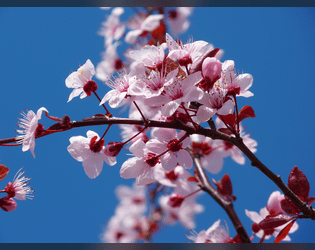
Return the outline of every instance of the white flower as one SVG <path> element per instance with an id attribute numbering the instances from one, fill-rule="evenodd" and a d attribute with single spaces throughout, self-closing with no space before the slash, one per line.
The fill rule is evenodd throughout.
<path id="1" fill-rule="evenodd" d="M 68 102 L 72 100 L 75 97 L 79 95 L 81 99 L 86 97 L 87 95 L 83 88 L 86 83 L 90 81 L 95 74 L 95 70 L 94 66 L 90 60 L 88 59 L 85 64 L 80 67 L 77 71 L 73 72 L 66 78 L 65 83 L 68 88 L 74 88 L 69 97 Z"/>
<path id="2" fill-rule="evenodd" d="M 193 7 L 177 7 L 177 9 L 175 10 L 169 11 L 169 15 L 167 19 L 168 22 L 170 26 L 172 32 L 175 37 L 179 36 L 177 35 L 186 32 L 190 25 L 188 18 L 191 14 L 193 10 Z"/>
<path id="3" fill-rule="evenodd" d="M 38 110 L 36 114 L 31 110 L 27 112 L 27 114 L 26 115 L 23 111 L 22 114 L 23 116 L 18 123 L 18 126 L 22 128 L 24 130 L 15 130 L 19 133 L 25 135 L 22 135 L 16 136 L 16 140 L 22 140 L 22 151 L 24 152 L 28 150 L 30 150 L 35 159 L 34 147 L 35 149 L 35 137 L 39 135 L 43 130 L 43 126 L 37 121 L 41 119 L 42 112 L 44 111 L 48 112 L 49 111 L 45 108 L 43 107 Z"/>
<path id="4" fill-rule="evenodd" d="M 78 161 L 83 163 L 84 170 L 88 177 L 92 179 L 97 177 L 101 173 L 103 166 L 103 161 L 105 161 L 108 165 L 112 166 L 112 165 L 116 164 L 116 157 L 110 157 L 104 154 L 104 139 L 100 139 L 97 133 L 89 130 L 87 133 L 87 138 L 80 136 L 74 136 L 70 138 L 70 144 L 67 149 L 71 156 Z"/>

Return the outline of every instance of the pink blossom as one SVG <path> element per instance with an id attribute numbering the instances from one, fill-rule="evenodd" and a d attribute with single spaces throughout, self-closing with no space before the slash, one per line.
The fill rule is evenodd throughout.
<path id="1" fill-rule="evenodd" d="M 166 41 L 169 51 L 168 56 L 166 56 L 174 61 L 176 61 L 182 66 L 186 66 L 193 63 L 196 58 L 200 56 L 203 52 L 202 53 L 202 48 L 209 44 L 208 43 L 204 41 L 194 41 L 196 42 L 189 41 L 188 43 L 184 44 L 183 45 L 181 41 L 178 43 L 167 33 L 166 34 Z"/>
<path id="2" fill-rule="evenodd" d="M 233 241 L 233 239 L 231 239 L 229 235 L 229 231 L 226 223 L 225 222 L 225 226 L 222 224 L 220 219 L 214 223 L 207 231 L 203 230 L 198 233 L 197 234 L 194 230 L 192 235 L 186 237 L 190 239 L 195 243 L 228 243 Z"/>
<path id="3" fill-rule="evenodd" d="M 162 45 L 158 46 L 151 45 L 146 45 L 139 50 L 133 50 L 129 52 L 130 57 L 137 61 L 138 62 L 140 62 L 144 64 L 144 66 L 155 69 L 156 68 L 161 68 L 164 60 L 166 44 L 164 42 Z"/>
<path id="4" fill-rule="evenodd" d="M 169 16 L 168 14 L 167 20 L 169 24 L 173 35 L 176 37 L 180 34 L 181 34 L 187 31 L 190 25 L 190 20 L 189 22 L 188 18 L 191 14 L 194 8 L 192 7 L 177 7 L 176 10 L 173 10 L 169 11 Z"/>
<path id="5" fill-rule="evenodd" d="M 242 153 L 237 147 L 230 143 L 225 141 L 223 141 L 224 145 L 225 153 L 226 151 L 226 156 L 230 155 L 232 159 L 236 162 L 241 165 L 244 165 L 245 163 L 245 158 Z M 250 134 L 245 134 L 245 131 L 244 131 L 242 126 L 240 122 L 240 136 L 242 137 L 243 141 L 244 144 L 248 147 L 250 151 L 254 153 L 257 151 L 256 146 L 258 145 L 256 140 L 250 138 Z M 225 127 L 224 123 L 218 118 L 216 118 L 215 123 L 216 121 L 217 128 L 221 128 Z"/>
<path id="6" fill-rule="evenodd" d="M 230 99 L 226 99 L 227 89 L 218 87 L 214 87 L 208 92 L 210 93 L 205 92 L 203 98 L 199 101 L 202 105 L 198 108 L 197 115 L 197 120 L 200 122 L 205 122 L 209 120 L 213 115 L 217 114 L 222 115 L 226 115 L 234 112 L 234 102 Z"/>
<path id="7" fill-rule="evenodd" d="M 146 17 L 143 15 L 138 15 L 129 22 L 129 26 L 132 30 L 127 33 L 125 39 L 126 42 L 130 44 L 134 44 L 137 39 L 140 36 L 145 32 L 150 32 L 152 31 L 159 26 L 160 22 L 164 17 L 164 15 L 160 14 L 156 14 L 158 15 L 150 15 Z"/>
<path id="8" fill-rule="evenodd" d="M 139 139 L 131 145 L 129 149 L 135 156 L 135 157 L 127 159 L 122 165 L 120 171 L 120 176 L 125 179 L 136 178 L 137 185 L 146 185 L 152 183 L 156 181 L 154 175 L 154 166 L 160 164 L 156 154 L 148 149 L 145 143 L 140 139 Z"/>
<path id="9" fill-rule="evenodd" d="M 110 157 L 104 154 L 104 139 L 100 139 L 97 133 L 90 130 L 87 133 L 87 138 L 80 136 L 74 136 L 70 138 L 70 144 L 67 148 L 68 151 L 73 158 L 82 163 L 85 172 L 89 178 L 93 179 L 97 177 L 101 173 L 103 166 L 103 161 L 105 161 L 108 165 L 112 166 L 112 165 L 116 164 L 116 157 Z"/>
<path id="10" fill-rule="evenodd" d="M 31 178 L 24 176 L 22 178 L 22 175 L 26 172 L 24 171 L 20 171 L 23 169 L 21 168 L 16 174 L 13 180 L 13 183 L 10 182 L 6 185 L 5 190 L 8 194 L 8 197 L 13 197 L 16 199 L 20 200 L 33 199 L 34 197 L 34 191 L 29 185 L 28 181 L 32 179 Z"/>
<path id="11" fill-rule="evenodd" d="M 97 65 L 96 70 L 96 76 L 99 80 L 104 81 L 108 80 L 112 75 L 116 71 L 122 69 L 123 65 L 123 64 L 122 60 L 118 57 L 117 50 L 118 42 L 113 43 L 115 44 L 108 44 L 106 50 L 102 55 L 103 60 Z"/>
<path id="12" fill-rule="evenodd" d="M 129 95 L 129 89 L 130 85 L 134 83 L 137 79 L 135 74 L 136 73 L 132 71 L 128 74 L 124 73 L 119 74 L 119 77 L 114 77 L 114 79 L 113 80 L 109 80 L 105 82 L 108 86 L 112 88 L 103 98 L 100 103 L 100 105 L 101 105 L 108 101 L 111 108 L 117 108 L 125 104 Z"/>
<path id="13" fill-rule="evenodd" d="M 196 87 L 195 84 L 200 81 L 201 77 L 201 72 L 196 72 L 190 75 L 189 75 L 182 81 L 175 77 L 173 79 L 171 82 L 164 86 L 164 91 L 161 95 L 152 97 L 144 101 L 147 105 L 155 107 L 162 106 L 162 115 L 168 117 L 172 115 L 178 108 L 182 103 L 187 103 L 191 101 L 197 101 L 202 98 L 204 93 L 201 89 Z"/>
<path id="14" fill-rule="evenodd" d="M 234 93 L 237 96 L 250 97 L 254 95 L 253 93 L 248 90 L 252 85 L 253 81 L 253 79 L 252 75 L 248 74 L 243 74 L 237 75 L 235 72 L 235 68 L 234 61 L 232 60 L 226 60 L 222 65 L 222 73 L 221 77 L 218 82 L 221 86 L 225 86 L 228 90 L 230 95 Z"/>
<path id="15" fill-rule="evenodd" d="M 248 211 L 246 208 L 245 211 L 246 215 L 255 223 L 258 224 L 269 215 L 275 211 L 281 213 L 281 209 L 282 211 L 280 203 L 281 199 L 284 196 L 278 191 L 274 191 L 270 196 L 268 200 L 268 204 L 267 207 L 264 207 L 260 209 L 260 213 L 258 214 L 257 212 L 253 211 Z M 278 237 L 277 236 L 282 229 L 290 223 L 290 222 L 287 223 L 281 226 L 275 228 L 273 233 L 271 234 L 275 237 Z M 298 229 L 298 225 L 295 221 L 294 223 L 289 232 L 289 233 L 293 233 Z M 257 237 L 262 238 L 264 234 L 263 230 L 259 230 L 256 234 Z M 290 241 L 291 239 L 288 235 L 282 240 L 285 241 Z M 266 234 L 265 239 L 269 239 L 272 235 L 267 235 Z"/>
<path id="16" fill-rule="evenodd" d="M 194 134 L 190 136 L 192 142 L 191 143 L 191 147 L 193 154 L 196 154 L 200 156 L 200 160 L 203 167 L 208 171 L 213 174 L 216 174 L 220 172 L 223 166 L 223 158 L 227 156 L 223 147 L 223 142 L 219 140 L 212 140 L 211 138 L 200 135 Z"/>
<path id="17" fill-rule="evenodd" d="M 168 225 L 169 224 L 175 224 L 176 222 L 180 222 L 184 227 L 189 229 L 194 228 L 195 228 L 196 224 L 194 219 L 194 215 L 200 213 L 204 211 L 204 207 L 200 204 L 196 203 L 195 199 L 193 196 L 186 198 L 183 202 L 180 207 L 172 207 L 168 205 L 169 197 L 170 196 L 162 196 L 159 200 L 160 205 L 163 210 L 164 216 L 162 222 Z"/>
<path id="18" fill-rule="evenodd" d="M 95 74 L 95 70 L 94 66 L 90 60 L 88 59 L 85 64 L 80 67 L 77 71 L 73 72 L 66 78 L 65 83 L 68 88 L 73 88 L 73 90 L 70 95 L 68 101 L 68 102 L 72 100 L 75 97 L 80 95 L 81 99 L 86 97 L 89 93 L 84 92 L 84 87 L 87 83 L 91 81 L 92 78 Z"/>
<path id="19" fill-rule="evenodd" d="M 119 40 L 123 35 L 125 31 L 125 24 L 121 23 L 120 20 L 120 16 L 124 13 L 124 9 L 120 7 L 117 7 L 113 9 L 111 13 L 108 17 L 106 21 L 102 22 L 102 27 L 98 33 L 100 35 L 105 37 L 105 47 L 106 47 L 111 44 L 112 44 L 113 40 Z"/>
<path id="20" fill-rule="evenodd" d="M 157 154 L 161 154 L 160 159 L 162 167 L 167 171 L 171 171 L 176 167 L 177 163 L 183 167 L 187 169 L 191 169 L 193 164 L 192 159 L 189 153 L 185 149 L 188 145 L 190 141 L 189 137 L 186 138 L 181 142 L 178 141 L 185 135 L 185 132 L 177 133 L 175 129 L 161 128 L 154 128 L 152 131 L 152 137 L 154 138 L 147 142 L 146 146 L 153 152 Z"/>
<path id="21" fill-rule="evenodd" d="M 207 89 L 207 90 L 211 89 L 213 85 L 221 76 L 222 67 L 222 63 L 214 57 L 209 57 L 205 59 L 202 64 L 202 75 L 206 83 L 206 87 L 207 85 L 209 89 Z"/>
<path id="22" fill-rule="evenodd" d="M 37 122 L 41 119 L 41 116 L 43 111 L 47 112 L 49 111 L 45 108 L 43 107 L 38 110 L 36 114 L 31 110 L 26 113 L 22 112 L 23 119 L 22 117 L 18 123 L 18 126 L 22 128 L 24 130 L 15 130 L 19 133 L 25 135 L 22 135 L 16 136 L 16 140 L 22 140 L 22 151 L 24 152 L 28 150 L 30 150 L 35 159 L 34 147 L 35 149 L 35 137 L 41 134 L 43 130 L 43 125 Z"/>

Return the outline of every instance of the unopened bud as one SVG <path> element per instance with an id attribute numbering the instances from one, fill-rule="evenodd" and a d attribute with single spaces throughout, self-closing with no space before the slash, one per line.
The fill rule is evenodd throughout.
<path id="1" fill-rule="evenodd" d="M 206 83 L 204 84 L 209 87 L 206 89 L 205 90 L 209 91 L 212 87 L 215 82 L 219 79 L 220 79 L 221 75 L 222 67 L 222 63 L 214 57 L 209 57 L 205 59 L 202 64 L 202 74 Z"/>
<path id="2" fill-rule="evenodd" d="M 123 148 L 124 144 L 120 142 L 109 142 L 105 147 L 104 153 L 108 156 L 113 157 L 117 156 L 121 150 Z"/>
<path id="3" fill-rule="evenodd" d="M 87 95 L 89 97 L 91 96 L 91 92 L 95 92 L 97 90 L 98 86 L 94 81 L 91 80 L 89 81 L 84 85 L 83 89 L 84 91 Z"/>
<path id="4" fill-rule="evenodd" d="M 16 201 L 12 198 L 2 197 L 4 198 L 0 199 L 0 206 L 3 210 L 7 212 L 12 211 L 16 209 L 17 205 Z"/>
<path id="5" fill-rule="evenodd" d="M 185 198 L 184 196 L 176 193 L 175 193 L 171 195 L 168 202 L 168 205 L 172 207 L 180 207 Z"/>

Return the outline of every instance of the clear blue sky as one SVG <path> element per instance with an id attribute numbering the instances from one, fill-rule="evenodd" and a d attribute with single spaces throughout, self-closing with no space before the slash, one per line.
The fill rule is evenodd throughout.
<path id="1" fill-rule="evenodd" d="M 315 33 L 315 8 L 196 8 L 191 17 L 191 28 L 180 37 L 185 41 L 190 34 L 196 40 L 205 40 L 226 51 L 222 60 L 230 59 L 235 61 L 236 69 L 253 75 L 254 81 L 250 90 L 254 93 L 254 97 L 240 99 L 240 105 L 251 105 L 255 111 L 257 118 L 245 120 L 243 124 L 254 139 L 258 141 L 258 150 L 256 154 L 261 161 L 273 171 L 281 176 L 286 184 L 290 170 L 296 165 L 308 176 L 311 187 L 310 195 L 315 196 L 315 186 L 314 121 L 314 105 Z M 1 85 L 0 98 L 2 106 L 1 111 L 0 138 L 14 137 L 19 112 L 25 108 L 36 111 L 43 106 L 47 108 L 51 115 L 62 117 L 65 113 L 73 120 L 79 120 L 103 111 L 95 98 L 75 99 L 67 103 L 71 90 L 65 87 L 65 78 L 89 58 L 95 66 L 101 59 L 100 53 L 104 50 L 102 37 L 96 35 L 106 14 L 110 13 L 97 8 L 0 8 L 0 32 L 1 40 L 0 53 Z M 103 171 L 98 178 L 91 180 L 85 174 L 81 164 L 73 159 L 66 150 L 71 136 L 86 135 L 87 128 L 81 128 L 37 139 L 35 149 L 36 159 L 28 152 L 23 153 L 20 147 L 0 147 L 0 163 L 10 167 L 10 173 L 1 183 L 0 190 L 13 178 L 15 173 L 23 166 L 27 176 L 32 178 L 30 184 L 35 190 L 36 198 L 32 201 L 18 201 L 18 208 L 13 212 L 7 213 L 0 211 L 0 242 L 99 242 L 99 235 L 106 223 L 114 213 L 117 201 L 113 191 L 119 184 L 131 185 L 133 181 L 120 178 L 119 173 L 120 167 L 126 158 L 122 156 L 118 158 L 118 163 L 111 167 L 104 165 Z M 230 176 L 237 199 L 234 206 L 249 235 L 251 235 L 251 221 L 245 214 L 245 209 L 256 211 L 266 205 L 269 195 L 278 188 L 255 168 L 251 167 L 248 160 L 244 166 L 238 165 L 229 159 L 225 159 L 223 170 L 212 178 L 219 179 L 227 172 Z M 236 234 L 226 214 L 209 196 L 203 194 L 198 201 L 206 207 L 205 212 L 196 216 L 197 232 L 208 228 L 219 218 L 226 220 L 232 237 Z M 157 234 L 152 242 L 187 242 L 187 230 L 178 224 L 166 228 Z M 315 222 L 310 220 L 299 220 L 300 227 L 296 233 L 290 235 L 293 242 L 314 242 Z M 105 139 L 107 142 L 120 140 L 116 127 Z M 96 80 L 99 85 L 99 94 L 102 96 L 110 89 Z M 42 122 L 46 129 L 53 123 L 43 116 Z M 105 129 L 101 127 L 90 128 L 101 135 Z M 126 18 L 132 10 L 126 11 L 122 17 Z M 115 109 L 114 115 L 119 115 Z"/>

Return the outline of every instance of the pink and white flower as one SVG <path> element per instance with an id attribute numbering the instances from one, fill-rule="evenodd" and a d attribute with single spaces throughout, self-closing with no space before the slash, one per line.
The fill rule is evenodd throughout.
<path id="1" fill-rule="evenodd" d="M 226 243 L 233 242 L 233 238 L 232 240 L 229 235 L 229 231 L 226 223 L 225 222 L 225 226 L 222 224 L 220 219 L 214 223 L 207 231 L 203 230 L 198 233 L 194 231 L 192 231 L 193 234 L 187 237 L 195 243 Z"/>
<path id="2" fill-rule="evenodd" d="M 117 7 L 113 9 L 111 13 L 108 17 L 106 21 L 102 22 L 102 27 L 98 33 L 100 35 L 105 37 L 105 47 L 108 47 L 111 43 L 112 45 L 113 40 L 119 40 L 123 35 L 125 31 L 125 24 L 121 23 L 120 20 L 120 16 L 124 13 L 124 9 L 120 7 Z"/>
<path id="3" fill-rule="evenodd" d="M 177 43 L 167 32 L 166 35 L 166 41 L 169 51 L 168 56 L 166 56 L 174 61 L 176 61 L 182 66 L 186 66 L 193 63 L 197 57 L 198 57 L 203 53 L 202 48 L 209 44 L 208 43 L 204 41 L 196 41 L 194 42 L 190 41 L 186 44 L 182 44 L 182 42 Z"/>
<path id="4" fill-rule="evenodd" d="M 219 140 L 212 140 L 211 138 L 200 135 L 194 134 L 190 136 L 191 142 L 191 148 L 192 152 L 196 155 L 196 154 L 200 156 L 200 160 L 203 167 L 208 171 L 213 174 L 216 174 L 220 172 L 223 166 L 223 158 L 227 156 L 223 147 L 223 142 Z"/>
<path id="5" fill-rule="evenodd" d="M 221 86 L 223 86 L 228 89 L 229 94 L 233 94 L 233 93 L 237 96 L 250 97 L 254 95 L 253 93 L 248 90 L 252 85 L 253 81 L 253 79 L 252 75 L 248 74 L 249 73 L 237 75 L 235 72 L 235 65 L 233 60 L 226 60 L 222 65 L 222 73 L 221 77 L 218 81 Z"/>
<path id="6" fill-rule="evenodd" d="M 200 122 L 205 122 L 209 120 L 213 115 L 217 114 L 221 115 L 225 115 L 233 113 L 234 109 L 234 102 L 230 99 L 226 99 L 226 97 L 228 90 L 224 88 L 217 87 L 213 87 L 209 92 L 210 93 L 205 92 L 203 98 L 199 101 L 202 105 L 198 108 L 197 115 L 197 120 Z"/>
<path id="7" fill-rule="evenodd" d="M 134 44 L 137 39 L 140 36 L 145 32 L 150 32 L 152 31 L 159 26 L 160 22 L 164 17 L 165 16 L 161 14 L 145 16 L 140 14 L 135 17 L 129 21 L 129 29 L 133 29 L 127 33 L 125 39 L 126 42 L 130 44 Z"/>
<path id="8" fill-rule="evenodd" d="M 201 72 L 196 72 L 190 75 L 189 75 L 182 81 L 175 77 L 173 78 L 171 82 L 164 86 L 164 90 L 162 94 L 158 96 L 155 96 L 145 100 L 146 104 L 154 107 L 163 106 L 161 110 L 162 111 L 162 115 L 168 117 L 172 115 L 178 108 L 182 103 L 187 103 L 193 101 L 199 101 L 203 96 L 204 92 L 199 88 L 194 85 L 199 82 L 201 78 Z"/>
<path id="9" fill-rule="evenodd" d="M 68 101 L 68 102 L 72 100 L 75 97 L 80 95 L 81 100 L 83 98 L 91 94 L 88 92 L 84 91 L 84 86 L 90 82 L 92 78 L 95 74 L 95 70 L 94 66 L 90 60 L 88 59 L 85 64 L 80 67 L 77 71 L 73 72 L 66 78 L 65 83 L 68 88 L 73 88 L 73 90 L 70 95 Z M 95 82 L 93 81 L 97 87 Z"/>
<path id="10" fill-rule="evenodd" d="M 41 118 L 42 113 L 43 111 L 47 112 L 49 111 L 45 108 L 43 107 L 38 110 L 36 114 L 31 110 L 26 113 L 22 112 L 23 119 L 22 117 L 18 123 L 18 126 L 22 128 L 24 130 L 15 130 L 19 133 L 25 135 L 22 135 L 16 136 L 16 140 L 22 140 L 22 151 L 24 152 L 28 150 L 30 150 L 35 159 L 34 147 L 35 149 L 35 137 L 41 134 L 43 130 L 43 125 L 38 122 Z"/>
<path id="11" fill-rule="evenodd" d="M 108 101 L 111 108 L 116 108 L 120 107 L 126 103 L 128 98 L 129 96 L 130 98 L 129 91 L 130 93 L 129 87 L 134 83 L 137 81 L 136 72 L 132 71 L 129 74 L 123 73 L 120 74 L 118 78 L 114 78 L 113 80 L 109 80 L 105 82 L 108 86 L 112 88 L 103 98 L 100 103 L 100 105 L 101 105 Z"/>
<path id="12" fill-rule="evenodd" d="M 163 196 L 159 198 L 159 203 L 163 211 L 164 215 L 162 221 L 163 223 L 168 224 L 175 224 L 176 222 L 180 222 L 184 227 L 189 229 L 197 227 L 194 218 L 195 215 L 204 211 L 204 206 L 200 204 L 196 203 L 195 198 L 191 196 L 192 197 L 185 198 L 185 199 L 179 207 L 173 207 L 168 204 L 170 196 Z"/>
<path id="13" fill-rule="evenodd" d="M 33 199 L 34 197 L 34 191 L 29 185 L 28 181 L 32 179 L 30 178 L 25 176 L 21 176 L 26 172 L 24 171 L 20 171 L 23 169 L 21 168 L 16 174 L 14 177 L 13 182 L 14 183 L 9 182 L 6 186 L 5 188 L 5 192 L 7 192 L 8 196 L 8 198 L 14 198 L 20 200 Z"/>
<path id="14" fill-rule="evenodd" d="M 142 140 L 143 139 L 139 139 L 131 145 L 129 149 L 135 156 L 135 157 L 127 159 L 122 165 L 120 171 L 120 176 L 125 179 L 136 178 L 137 185 L 146 185 L 155 182 L 154 167 L 159 164 L 159 159 L 155 156 L 157 156 L 154 152 L 150 151 L 146 145 Z"/>
<path id="15" fill-rule="evenodd" d="M 108 80 L 112 75 L 116 71 L 122 69 L 123 65 L 123 64 L 122 60 L 118 57 L 117 50 L 117 46 L 119 45 L 118 41 L 113 44 L 108 44 L 108 45 L 105 52 L 104 52 L 102 56 L 103 60 L 97 65 L 96 70 L 96 76 L 99 80 L 104 81 Z"/>
<path id="16" fill-rule="evenodd" d="M 227 154 L 226 156 L 230 155 L 232 159 L 236 162 L 241 165 L 244 165 L 245 163 L 245 158 L 242 153 L 237 147 L 230 143 L 225 141 L 223 141 L 225 153 Z M 244 131 L 242 126 L 240 122 L 240 136 L 242 137 L 243 141 L 244 144 L 254 153 L 257 151 L 256 146 L 258 145 L 257 141 L 251 138 L 250 139 L 250 134 L 245 134 L 245 131 Z M 217 128 L 224 128 L 225 126 L 223 122 L 218 118 L 216 118 L 215 123 L 216 121 Z"/>
<path id="17" fill-rule="evenodd" d="M 246 208 L 245 211 L 246 215 L 255 223 L 258 224 L 268 216 L 268 215 L 276 213 L 282 214 L 283 212 L 280 202 L 284 197 L 285 196 L 278 191 L 274 191 L 270 196 L 266 207 L 261 208 L 259 214 L 257 212 L 253 211 L 248 211 Z M 281 226 L 277 227 L 276 227 L 272 233 L 273 237 L 277 237 L 279 233 L 289 222 Z M 295 221 L 289 232 L 290 234 L 295 232 L 298 228 L 298 225 Z M 254 234 L 258 237 L 262 238 L 265 233 L 263 230 L 260 230 Z M 285 241 L 290 241 L 291 239 L 288 235 L 282 240 Z M 271 236 L 271 234 L 267 234 L 266 236 L 265 234 L 265 239 L 269 239 Z"/>
<path id="18" fill-rule="evenodd" d="M 192 159 L 189 153 L 185 149 L 189 144 L 190 140 L 189 137 L 186 138 L 180 142 L 179 142 L 184 135 L 185 137 L 185 131 L 177 133 L 175 129 L 161 128 L 154 128 L 152 131 L 152 137 L 154 138 L 147 142 L 147 147 L 152 151 L 158 154 L 161 154 L 160 159 L 162 167 L 167 171 L 175 170 L 177 163 L 183 167 L 187 169 L 191 169 L 193 164 Z"/>
<path id="19" fill-rule="evenodd" d="M 187 31 L 190 25 L 190 20 L 189 22 L 188 18 L 191 14 L 194 8 L 192 7 L 177 7 L 176 10 L 173 10 L 169 11 L 169 16 L 168 14 L 167 20 L 170 26 L 173 36 L 176 37 L 180 34 L 181 34 Z"/>
<path id="20" fill-rule="evenodd" d="M 103 166 L 103 161 L 105 161 L 108 165 L 113 166 L 116 162 L 116 157 L 110 157 L 104 154 L 104 139 L 100 139 L 99 135 L 93 131 L 89 130 L 87 133 L 87 138 L 82 136 L 74 136 L 70 138 L 70 144 L 67 148 L 68 151 L 73 158 L 82 163 L 85 172 L 89 178 L 93 179 L 97 177 L 101 173 Z"/>

